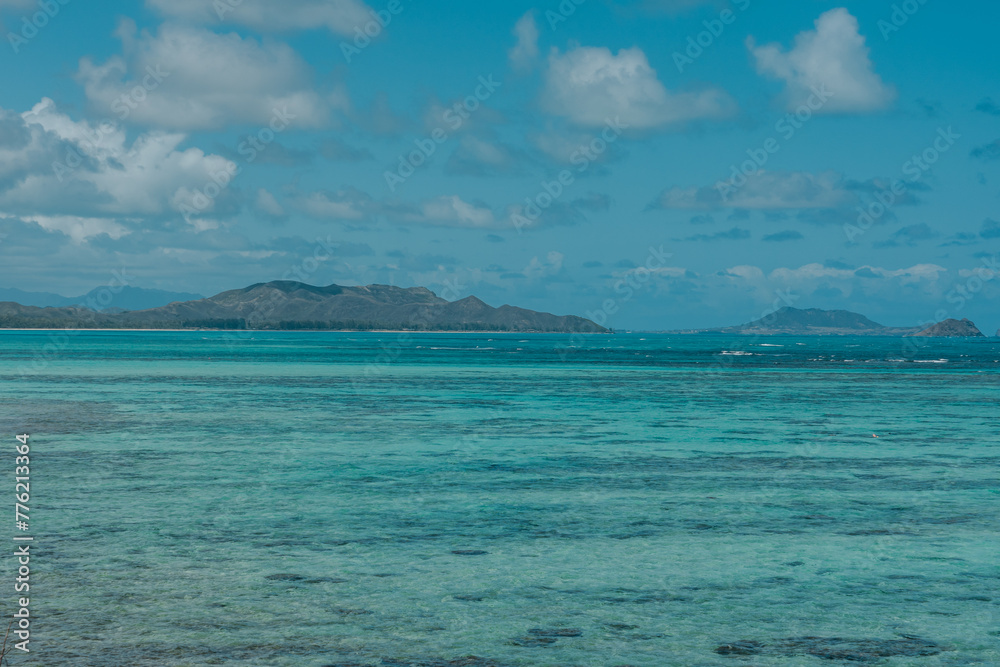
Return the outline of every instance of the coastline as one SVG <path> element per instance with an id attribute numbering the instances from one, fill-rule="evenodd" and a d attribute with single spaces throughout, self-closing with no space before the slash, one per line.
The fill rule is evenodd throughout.
<path id="1" fill-rule="evenodd" d="M 526 334 L 537 335 L 541 334 L 554 335 L 592 335 L 599 336 L 608 335 L 615 332 L 531 331 L 459 330 L 403 330 L 381 329 L 299 329 L 291 330 L 269 329 L 180 329 L 158 328 L 0 328 L 0 332 L 48 331 L 57 332 L 76 332 L 93 331 L 112 332 L 116 331 L 129 332 L 234 332 L 242 331 L 257 333 L 385 333 L 436 334 L 442 333 L 459 334 L 522 335 Z"/>

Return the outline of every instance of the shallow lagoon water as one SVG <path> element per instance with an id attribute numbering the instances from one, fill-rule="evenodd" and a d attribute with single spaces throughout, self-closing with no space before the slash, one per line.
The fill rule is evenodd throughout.
<path id="1" fill-rule="evenodd" d="M 900 339 L 509 335 L 481 334 L 138 332 L 3 332 L 0 336 L 0 416 L 6 433 L 32 433 L 33 613 L 32 660 L 22 664 L 129 665 L 656 666 L 873 664 L 898 665 L 1000 665 L 1000 559 L 998 555 L 1000 342 L 934 339 L 909 348 Z"/>

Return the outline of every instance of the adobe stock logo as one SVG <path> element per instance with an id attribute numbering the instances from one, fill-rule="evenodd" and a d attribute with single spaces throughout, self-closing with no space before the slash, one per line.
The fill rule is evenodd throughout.
<path id="1" fill-rule="evenodd" d="M 687 44 L 683 52 L 673 51 L 672 58 L 679 73 L 683 73 L 686 66 L 691 65 L 722 36 L 727 26 L 733 24 L 736 20 L 738 15 L 730 9 L 726 8 L 719 12 L 718 17 L 710 20 L 703 20 L 702 25 L 706 28 L 694 35 L 687 36 Z M 733 0 L 740 12 L 746 11 L 750 6 L 752 0 Z"/>
<path id="2" fill-rule="evenodd" d="M 440 117 L 448 127 L 439 126 L 432 130 L 428 137 L 419 138 L 414 140 L 415 149 L 408 153 L 399 155 L 397 169 L 384 171 L 383 177 L 389 190 L 394 193 L 399 185 L 403 184 L 423 165 L 435 154 L 439 145 L 444 143 L 467 122 L 476 111 L 502 86 L 502 81 L 497 81 L 491 75 L 479 77 L 478 84 L 473 93 L 444 111 Z"/>
<path id="3" fill-rule="evenodd" d="M 70 0 L 38 0 L 38 5 L 41 11 L 35 12 L 31 17 L 23 16 L 19 33 L 8 32 L 7 38 L 14 53 L 18 54 L 23 46 L 38 35 L 39 30 L 43 28 L 60 13 L 61 7 L 67 5 Z"/>
<path id="4" fill-rule="evenodd" d="M 217 197 L 228 188 L 235 177 L 242 173 L 244 167 L 227 160 L 223 168 L 210 174 L 210 178 L 199 188 L 195 189 L 189 202 L 181 202 L 178 207 L 186 223 L 194 225 L 193 216 L 197 216 L 211 210 Z M 244 157 L 246 165 L 252 164 L 257 158 L 275 140 L 276 135 L 286 130 L 297 116 L 285 107 L 281 109 L 274 108 L 271 119 L 267 125 L 261 127 L 256 134 L 250 135 L 238 145 L 237 152 Z"/>
<path id="5" fill-rule="evenodd" d="M 845 223 L 843 229 L 849 243 L 853 243 L 887 213 L 908 191 L 912 184 L 919 182 L 925 173 L 930 170 L 943 154 L 947 153 L 961 136 L 950 127 L 946 128 L 938 128 L 937 135 L 931 144 L 919 153 L 914 155 L 901 166 L 902 173 L 910 178 L 903 180 L 894 180 L 888 188 L 881 189 L 874 194 L 874 199 L 865 207 L 857 207 L 858 215 L 856 224 Z"/>
<path id="6" fill-rule="evenodd" d="M 576 180 L 576 176 L 568 169 L 562 169 L 553 181 L 547 181 L 543 179 L 540 183 L 541 189 L 532 197 L 525 198 L 525 205 L 517 206 L 511 211 L 510 222 L 520 235 L 524 228 L 536 225 L 543 213 L 557 201 Z M 606 120 L 604 130 L 589 142 L 578 147 L 570 157 L 570 162 L 577 166 L 577 172 L 583 174 L 615 142 L 630 125 L 623 123 L 617 115 L 613 120 Z"/>
<path id="7" fill-rule="evenodd" d="M 780 151 L 782 147 L 781 141 L 772 136 L 765 140 L 760 148 L 745 150 L 749 158 L 738 165 L 732 164 L 730 176 L 726 181 L 719 181 L 714 186 L 723 202 L 729 202 L 731 197 L 748 182 L 749 178 L 759 173 L 769 160 L 770 156 Z M 812 93 L 803 104 L 777 121 L 774 127 L 785 141 L 789 140 L 835 95 L 822 84 L 812 88 Z"/>
<path id="8" fill-rule="evenodd" d="M 885 41 L 888 41 L 891 35 L 900 30 L 909 20 L 911 16 L 915 15 L 928 0 L 906 0 L 900 4 L 893 4 L 889 20 L 881 19 L 878 21 L 877 25 Z"/>
<path id="9" fill-rule="evenodd" d="M 576 11 L 577 7 L 584 4 L 587 0 L 562 0 L 556 9 L 559 11 L 546 10 L 545 15 L 551 30 L 556 30 L 560 23 L 566 22 Z"/>
<path id="10" fill-rule="evenodd" d="M 383 30 L 389 26 L 394 16 L 398 15 L 403 12 L 404 8 L 400 0 L 390 0 L 387 4 L 385 9 L 377 11 L 373 10 L 369 12 L 373 18 L 362 26 L 355 26 L 353 43 L 340 42 L 340 48 L 346 62 L 350 64 L 356 56 L 361 54 L 363 50 L 370 46 L 373 40 L 382 34 Z"/>

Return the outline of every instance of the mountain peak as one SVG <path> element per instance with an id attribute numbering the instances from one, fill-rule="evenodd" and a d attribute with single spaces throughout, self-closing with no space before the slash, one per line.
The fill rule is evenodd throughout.
<path id="1" fill-rule="evenodd" d="M 813 328 L 870 331 L 885 329 L 883 325 L 879 324 L 860 314 L 845 310 L 825 310 L 816 308 L 802 309 L 785 306 L 771 314 L 749 323 L 743 328 L 752 329 L 774 329 L 805 330 Z"/>
<path id="2" fill-rule="evenodd" d="M 405 288 L 391 285 L 345 286 L 336 285 L 316 286 L 296 281 L 278 280 L 227 291 L 208 298 L 176 302 L 156 308 L 127 312 L 107 312 L 99 319 L 86 320 L 74 310 L 66 308 L 47 313 L 41 308 L 0 303 L 0 327 L 25 328 L 79 326 L 133 329 L 162 328 L 197 329 L 334 330 L 373 330 L 561 332 L 602 333 L 608 331 L 587 319 L 519 309 L 493 308 L 473 295 L 451 303 L 423 287 Z"/>

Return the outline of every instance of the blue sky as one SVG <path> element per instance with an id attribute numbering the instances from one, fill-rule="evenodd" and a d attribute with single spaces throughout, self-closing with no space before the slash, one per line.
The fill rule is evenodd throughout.
<path id="1" fill-rule="evenodd" d="M 963 4 L 961 13 L 938 1 L 766 3 L 761 0 L 568 0 L 557 2 L 166 0 L 89 4 L 76 0 L 0 0 L 3 40 L 0 49 L 0 286 L 76 295 L 110 281 L 122 270 L 135 286 L 210 294 L 267 280 L 290 278 L 317 284 L 397 284 L 564 314 L 589 314 L 618 328 L 665 329 L 733 324 L 756 318 L 775 304 L 856 310 L 886 324 L 911 325 L 946 317 L 970 317 L 990 334 L 999 325 L 1000 243 L 1000 94 L 994 33 L 1000 6 L 984 1 Z"/>

